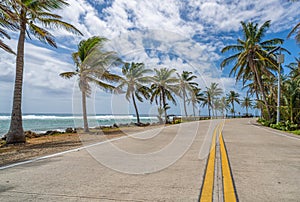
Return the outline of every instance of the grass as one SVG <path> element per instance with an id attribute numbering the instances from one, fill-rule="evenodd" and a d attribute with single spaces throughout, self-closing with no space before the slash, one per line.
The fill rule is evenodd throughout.
<path id="1" fill-rule="evenodd" d="M 293 131 L 289 131 L 292 133 L 298 135 L 300 135 L 300 130 L 297 130 Z"/>

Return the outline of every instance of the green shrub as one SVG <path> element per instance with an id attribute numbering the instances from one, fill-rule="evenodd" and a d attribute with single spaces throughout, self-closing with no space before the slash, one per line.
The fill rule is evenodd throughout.
<path id="1" fill-rule="evenodd" d="M 263 120 L 261 123 L 264 127 L 265 126 L 269 127 L 272 123 L 272 121 Z"/>
<path id="2" fill-rule="evenodd" d="M 292 131 L 297 130 L 299 126 L 297 125 L 299 124 L 295 124 L 291 123 L 289 120 L 285 122 L 280 122 L 277 124 L 270 124 L 270 127 L 276 129 L 286 131 Z"/>
<path id="3" fill-rule="evenodd" d="M 300 135 L 300 130 L 294 130 L 296 131 L 292 131 L 293 134 Z"/>

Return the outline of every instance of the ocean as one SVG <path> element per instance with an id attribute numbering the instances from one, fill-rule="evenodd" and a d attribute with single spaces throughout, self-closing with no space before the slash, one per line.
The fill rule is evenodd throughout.
<path id="1" fill-rule="evenodd" d="M 76 128 L 83 127 L 83 121 L 81 115 L 66 114 L 35 114 L 23 114 L 23 127 L 25 131 L 30 130 L 38 133 L 42 133 L 50 130 L 65 131 L 66 128 Z M 136 117 L 133 115 L 118 115 L 100 114 L 96 114 L 98 115 L 88 116 L 89 127 L 91 128 L 101 126 L 110 126 L 114 124 L 125 124 L 133 122 L 136 122 Z M 10 122 L 10 114 L 6 114 L 0 113 L 0 137 L 7 133 L 9 128 Z M 154 116 L 149 116 L 141 115 L 140 118 L 142 123 L 148 123 L 146 122 L 153 123 L 158 122 L 158 119 Z"/>

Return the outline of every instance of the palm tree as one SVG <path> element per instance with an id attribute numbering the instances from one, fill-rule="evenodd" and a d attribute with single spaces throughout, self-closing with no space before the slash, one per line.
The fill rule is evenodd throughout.
<path id="1" fill-rule="evenodd" d="M 72 72 L 65 72 L 60 74 L 60 76 L 68 79 L 77 76 L 79 81 L 79 87 L 81 91 L 82 95 L 82 104 L 84 127 L 84 132 L 89 132 L 87 116 L 86 103 L 86 97 L 90 96 L 91 90 L 90 83 L 93 83 L 105 90 L 112 92 L 116 87 L 102 81 L 114 82 L 121 79 L 118 75 L 112 74 L 106 69 L 109 66 L 116 63 L 119 60 L 115 53 L 116 52 L 105 52 L 101 50 L 104 43 L 107 39 L 102 37 L 92 37 L 88 39 L 81 41 L 78 46 L 78 50 L 72 54 L 72 58 L 76 65 L 76 70 Z"/>
<path id="2" fill-rule="evenodd" d="M 178 80 L 177 78 L 173 76 L 176 70 L 174 69 L 160 68 L 162 69 L 154 69 L 155 74 L 151 79 L 152 83 L 151 88 L 152 94 L 150 100 L 151 104 L 155 99 L 157 105 L 158 103 L 160 107 L 164 109 L 165 123 L 169 122 L 168 121 L 167 117 L 167 113 L 168 103 L 167 105 L 166 100 L 173 102 L 176 106 L 176 102 L 173 93 L 178 94 Z"/>
<path id="3" fill-rule="evenodd" d="M 213 104 L 214 106 L 216 119 L 218 116 L 218 111 L 222 111 L 220 112 L 224 111 L 222 109 L 222 103 L 220 98 L 216 98 L 218 99 L 215 99 Z"/>
<path id="4" fill-rule="evenodd" d="M 227 100 L 230 104 L 231 102 L 232 108 L 234 110 L 232 110 L 234 113 L 234 118 L 235 116 L 235 109 L 234 104 L 235 102 L 239 104 L 240 104 L 239 95 L 240 97 L 239 93 L 238 93 L 234 91 L 230 91 L 227 95 Z"/>
<path id="5" fill-rule="evenodd" d="M 250 97 L 246 96 L 242 101 L 241 106 L 244 108 L 246 108 L 246 116 L 248 116 L 248 109 L 253 107 L 252 99 Z"/>
<path id="6" fill-rule="evenodd" d="M 7 138 L 7 143 L 12 143 L 25 142 L 25 136 L 23 131 L 21 106 L 22 100 L 23 75 L 24 67 L 24 47 L 26 34 L 30 40 L 30 34 L 34 36 L 42 42 L 51 46 L 56 47 L 55 38 L 45 29 L 42 27 L 49 28 L 62 28 L 66 30 L 75 34 L 81 34 L 81 32 L 73 26 L 61 20 L 61 16 L 54 14 L 57 10 L 63 9 L 63 7 L 68 5 L 67 1 L 61 0 L 45 0 L 41 1 L 31 0 L 13 0 L 11 1 L 6 1 L 7 5 L 11 13 L 16 17 L 13 19 L 11 19 L 16 25 L 19 31 L 19 36 L 17 48 L 16 65 L 16 73 L 14 91 L 13 104 L 11 116 L 11 121 L 9 130 L 6 136 Z"/>
<path id="7" fill-rule="evenodd" d="M 210 88 L 206 87 L 206 91 L 204 91 L 204 95 L 205 99 L 202 105 L 203 107 L 206 106 L 208 107 L 209 116 L 211 119 L 211 109 L 214 117 L 214 103 L 215 99 L 223 93 L 223 91 L 222 89 L 218 87 L 218 83 L 213 83 L 215 82 L 211 83 Z"/>
<path id="8" fill-rule="evenodd" d="M 297 117 L 300 116 L 300 112 L 296 113 L 296 108 L 299 107 L 300 103 L 300 80 L 296 80 L 288 79 L 284 84 L 283 89 L 284 87 L 283 94 L 283 99 L 284 103 L 287 107 L 288 115 L 289 113 L 289 118 L 292 123 L 295 123 Z M 298 109 L 299 111 L 299 108 Z"/>
<path id="9" fill-rule="evenodd" d="M 131 64 L 127 63 L 123 66 L 122 71 L 124 78 L 121 79 L 121 82 L 117 89 L 121 89 L 125 87 L 126 87 L 126 99 L 129 101 L 131 98 L 135 109 L 137 119 L 137 123 L 140 124 L 140 119 L 137 106 L 136 103 L 136 97 L 140 102 L 144 102 L 142 96 L 147 99 L 150 98 L 150 89 L 144 85 L 146 83 L 150 81 L 150 80 L 149 76 L 145 76 L 145 75 L 153 71 L 151 70 L 146 68 L 144 64 L 142 63 L 136 63 L 132 62 Z"/>
<path id="10" fill-rule="evenodd" d="M 219 99 L 220 101 L 220 110 L 222 113 L 223 119 L 225 117 L 225 113 L 223 112 L 227 112 L 230 107 L 229 108 L 229 104 L 225 96 L 224 96 Z"/>
<path id="11" fill-rule="evenodd" d="M 10 39 L 10 36 L 3 28 L 5 28 L 15 31 L 16 31 L 17 27 L 15 23 L 14 23 L 9 19 L 14 19 L 14 16 L 9 9 L 6 1 L 1 1 L 0 5 L 0 38 L 4 39 L 5 38 Z M 0 39 L 0 49 L 1 47 L 4 51 L 14 54 L 16 53 L 6 44 Z"/>
<path id="12" fill-rule="evenodd" d="M 261 94 L 270 120 L 271 116 L 269 107 L 267 101 L 261 77 L 266 74 L 269 77 L 275 76 L 272 74 L 272 70 L 277 70 L 278 65 L 273 54 L 268 55 L 268 51 L 272 50 L 279 44 L 283 44 L 283 39 L 276 38 L 264 41 L 262 40 L 270 26 L 270 21 L 267 21 L 261 26 L 259 28 L 257 23 L 250 22 L 246 24 L 245 22 L 241 22 L 243 34 L 243 39 L 237 39 L 237 44 L 227 46 L 223 48 L 221 52 L 224 53 L 231 51 L 236 53 L 231 56 L 223 60 L 221 64 L 222 68 L 232 63 L 235 63 L 231 70 L 230 75 L 234 74 L 236 76 L 236 80 L 242 80 L 245 85 L 245 81 L 252 80 L 258 83 L 259 94 Z"/>
<path id="13" fill-rule="evenodd" d="M 200 102 L 205 101 L 204 94 L 202 93 L 200 88 L 195 87 L 194 89 L 193 87 L 193 92 L 190 92 L 190 97 L 187 101 L 192 104 L 193 112 L 194 116 L 196 116 L 195 111 L 196 105 L 202 103 Z"/>
<path id="14" fill-rule="evenodd" d="M 179 95 L 183 98 L 183 102 L 185 115 L 187 118 L 187 113 L 186 104 L 188 97 L 188 92 L 193 93 L 193 89 L 197 87 L 199 85 L 191 80 L 198 78 L 194 75 L 191 75 L 194 73 L 186 71 L 185 72 L 184 70 L 180 76 L 177 72 L 177 74 L 179 83 Z"/>

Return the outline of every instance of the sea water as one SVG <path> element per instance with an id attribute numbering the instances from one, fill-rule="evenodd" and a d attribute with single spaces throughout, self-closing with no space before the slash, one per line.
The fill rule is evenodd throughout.
<path id="1" fill-rule="evenodd" d="M 81 115 L 65 114 L 35 114 L 23 114 L 23 127 L 25 131 L 30 130 L 35 132 L 42 133 L 51 130 L 63 131 L 67 128 L 78 128 L 83 127 L 83 120 Z M 114 124 L 126 124 L 136 122 L 136 117 L 133 115 L 116 115 L 100 114 L 95 115 L 89 115 L 88 117 L 89 127 L 91 128 L 101 126 L 110 126 Z M 10 122 L 10 115 L 6 114 L 0 113 L 0 137 L 7 133 L 9 128 Z M 154 116 L 148 116 L 142 115 L 140 118 L 142 123 L 153 123 L 159 120 Z"/>

